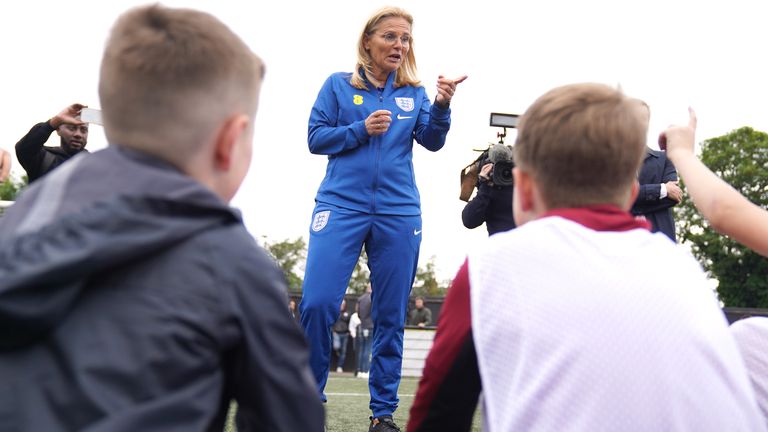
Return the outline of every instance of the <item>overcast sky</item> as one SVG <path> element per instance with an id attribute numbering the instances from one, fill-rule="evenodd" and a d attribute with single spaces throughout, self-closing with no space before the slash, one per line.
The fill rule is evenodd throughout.
<path id="1" fill-rule="evenodd" d="M 628 94 L 645 100 L 652 108 L 651 135 L 655 136 L 665 125 L 687 121 L 687 107 L 692 105 L 699 115 L 698 142 L 746 125 L 768 132 L 768 63 L 764 52 L 768 36 L 763 1 L 554 1 L 404 1 L 394 2 L 298 1 L 261 2 L 189 1 L 162 1 L 162 5 L 190 7 L 212 13 L 232 28 L 266 62 L 267 72 L 256 122 L 254 160 L 249 175 L 232 204 L 243 211 L 247 227 L 256 238 L 273 241 L 307 237 L 315 193 L 325 171 L 326 157 L 309 154 L 306 141 L 308 115 L 320 87 L 329 74 L 354 68 L 357 37 L 369 15 L 380 6 L 391 4 L 403 7 L 414 15 L 414 47 L 420 77 L 432 99 L 438 74 L 454 77 L 466 74 L 470 77 L 460 85 L 452 102 L 452 126 L 444 149 L 434 154 L 418 146 L 414 149 L 414 164 L 422 201 L 423 220 L 422 263 L 434 255 L 439 277 L 450 278 L 459 267 L 469 246 L 488 235 L 484 226 L 470 231 L 462 226 L 460 214 L 464 204 L 459 198 L 459 171 L 478 155 L 473 150 L 487 147 L 501 130 L 488 126 L 490 112 L 522 113 L 539 95 L 557 85 L 588 81 L 619 85 Z M 100 58 L 110 26 L 121 12 L 144 1 L 13 1 L 4 7 L 0 22 L 2 61 L 0 85 L 0 146 L 8 150 L 37 122 L 46 120 L 71 103 L 80 102 L 99 109 L 97 85 Z M 88 146 L 91 152 L 107 146 L 101 128 L 93 125 Z M 508 144 L 514 141 L 514 131 L 509 131 Z M 48 145 L 59 144 L 55 133 Z M 14 174 L 24 174 L 16 163 Z"/>

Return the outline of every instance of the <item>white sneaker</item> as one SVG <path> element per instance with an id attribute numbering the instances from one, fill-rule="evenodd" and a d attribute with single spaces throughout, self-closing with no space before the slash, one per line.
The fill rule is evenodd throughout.
<path id="1" fill-rule="evenodd" d="M 341 373 L 343 372 L 343 368 L 341 367 L 337 367 L 336 370 L 337 373 Z"/>
<path id="2" fill-rule="evenodd" d="M 359 378 L 368 379 L 369 377 L 369 373 L 365 372 L 360 372 L 358 375 Z"/>

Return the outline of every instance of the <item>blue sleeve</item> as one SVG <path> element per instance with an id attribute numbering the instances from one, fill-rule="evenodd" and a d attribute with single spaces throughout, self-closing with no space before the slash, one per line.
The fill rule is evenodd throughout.
<path id="1" fill-rule="evenodd" d="M 364 120 L 354 122 L 348 125 L 338 125 L 339 105 L 333 75 L 325 81 L 318 95 L 310 115 L 308 133 L 308 144 L 310 152 L 314 154 L 335 155 L 355 148 L 368 142 L 369 136 L 365 127 Z"/>
<path id="2" fill-rule="evenodd" d="M 416 127 L 414 133 L 414 137 L 419 144 L 431 151 L 436 151 L 442 148 L 444 145 L 447 133 L 450 127 L 450 107 L 442 108 L 436 104 L 431 104 L 427 96 L 425 91 L 422 90 L 422 102 Z"/>

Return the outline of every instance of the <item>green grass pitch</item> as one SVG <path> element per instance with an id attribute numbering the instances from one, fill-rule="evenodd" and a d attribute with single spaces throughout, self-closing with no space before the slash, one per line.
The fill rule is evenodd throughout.
<path id="1" fill-rule="evenodd" d="M 363 432 L 367 430 L 371 413 L 368 406 L 370 400 L 367 380 L 354 377 L 350 374 L 330 373 L 326 390 L 327 401 L 325 405 L 326 411 L 326 431 L 331 432 Z M 400 385 L 398 394 L 400 399 L 399 407 L 394 416 L 396 422 L 404 432 L 409 412 L 418 383 L 418 378 L 403 378 Z M 480 432 L 480 417 L 478 408 L 473 419 L 472 432 Z M 235 408 L 234 403 L 224 432 L 235 432 L 232 419 Z"/>

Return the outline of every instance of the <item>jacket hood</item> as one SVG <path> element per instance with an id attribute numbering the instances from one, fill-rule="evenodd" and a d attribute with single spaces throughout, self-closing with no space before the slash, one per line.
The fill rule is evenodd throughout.
<path id="1" fill-rule="evenodd" d="M 78 163 L 63 166 L 26 192 L 0 221 L 0 351 L 18 348 L 41 338 L 67 315 L 93 276 L 138 259 L 142 259 L 213 227 L 233 223 L 242 223 L 239 214 L 194 181 L 162 164 L 148 165 L 140 160 L 122 161 L 116 176 L 98 186 L 81 181 L 89 178 L 89 171 L 97 171 L 107 160 L 125 158 L 114 150 L 104 150 L 112 154 L 77 156 Z M 118 189 L 118 194 L 105 193 L 115 182 L 132 183 L 126 178 L 120 178 L 125 169 L 138 164 L 144 172 L 128 169 L 135 174 L 142 175 L 142 180 Z M 76 210 L 63 210 L 65 203 L 78 202 L 78 191 L 86 188 L 86 183 L 90 188 L 87 195 L 94 200 L 79 204 Z M 153 194 L 148 193 L 142 183 L 161 180 Z"/>

